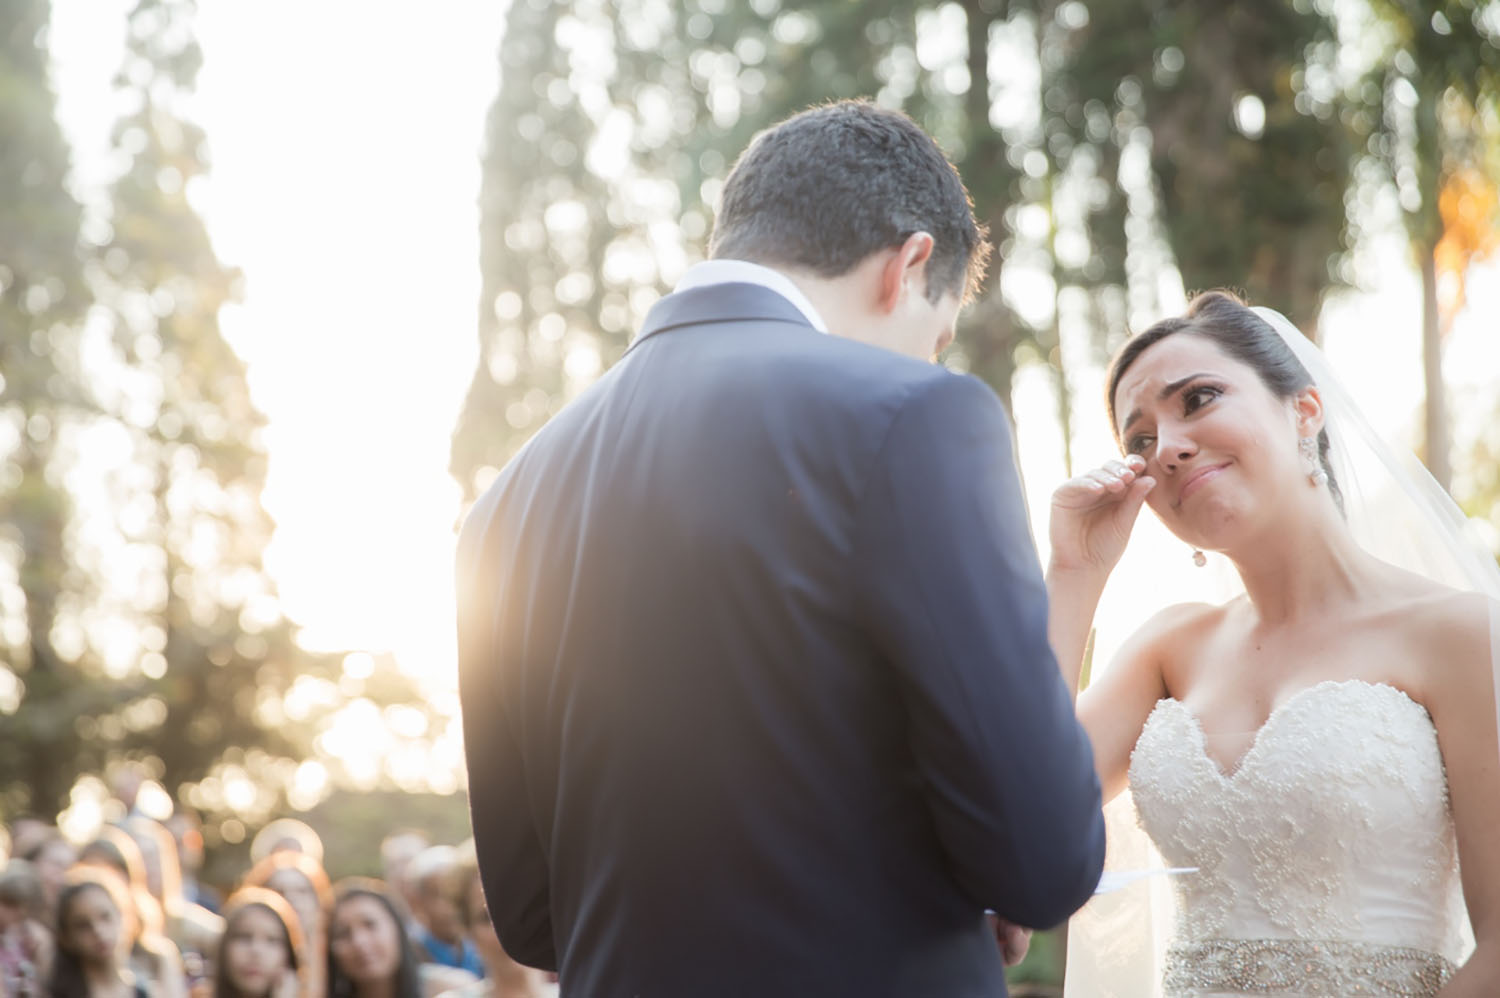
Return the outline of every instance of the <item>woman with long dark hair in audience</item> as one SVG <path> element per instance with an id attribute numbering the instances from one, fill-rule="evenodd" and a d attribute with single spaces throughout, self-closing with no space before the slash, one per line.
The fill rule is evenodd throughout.
<path id="1" fill-rule="evenodd" d="M 186 977 L 178 949 L 164 934 L 164 920 L 161 908 L 149 891 L 143 858 L 134 840 L 120 828 L 106 824 L 97 837 L 79 851 L 79 866 L 102 868 L 113 873 L 125 883 L 122 915 L 129 942 L 128 953 L 129 964 L 139 978 L 147 983 L 154 998 L 188 998 Z"/>
<path id="2" fill-rule="evenodd" d="M 308 853 L 279 849 L 262 858 L 242 878 L 241 887 L 259 887 L 273 891 L 285 899 L 297 918 L 308 957 L 302 977 L 304 988 L 309 998 L 323 998 L 327 994 L 326 965 L 321 955 L 326 951 L 327 930 L 327 914 L 333 903 L 333 892 L 327 875 L 320 862 Z"/>
<path id="3" fill-rule="evenodd" d="M 265 888 L 245 887 L 233 894 L 224 905 L 225 926 L 216 956 L 213 998 L 303 998 L 306 992 L 298 971 L 307 965 L 298 918 L 282 896 Z"/>
<path id="4" fill-rule="evenodd" d="M 56 930 L 56 947 L 48 989 L 51 998 L 154 998 L 152 991 L 129 967 L 130 938 L 126 912 L 131 904 L 124 881 L 108 869 L 99 866 L 74 868 L 59 894 Z"/>
<path id="5" fill-rule="evenodd" d="M 329 998 L 423 998 L 418 965 L 399 911 L 383 884 L 374 880 L 351 879 L 339 883 L 328 921 L 327 980 Z"/>

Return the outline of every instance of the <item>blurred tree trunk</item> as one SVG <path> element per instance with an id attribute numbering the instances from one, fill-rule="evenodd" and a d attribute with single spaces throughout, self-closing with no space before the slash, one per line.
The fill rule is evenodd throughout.
<path id="1" fill-rule="evenodd" d="M 1382 23 L 1391 42 L 1372 70 L 1369 82 L 1353 102 L 1371 123 L 1367 147 L 1397 191 L 1410 245 L 1422 282 L 1421 345 L 1426 397 L 1424 459 L 1432 475 L 1446 488 L 1450 486 L 1452 441 L 1442 369 L 1443 306 L 1439 284 L 1448 275 L 1461 288 L 1469 262 L 1489 245 L 1489 240 L 1471 237 L 1475 231 L 1492 236 L 1495 224 L 1493 198 L 1486 212 L 1473 213 L 1463 204 L 1445 218 L 1442 199 L 1450 187 L 1462 189 L 1469 176 L 1487 177 L 1487 190 L 1494 192 L 1494 151 L 1500 135 L 1494 120 L 1500 112 L 1500 38 L 1494 27 L 1497 0 L 1446 0 L 1418 6 L 1395 0 L 1368 0 L 1370 13 Z M 1462 303 L 1461 292 L 1450 306 L 1455 311 Z"/>
<path id="2" fill-rule="evenodd" d="M 1424 453 L 1426 465 L 1436 481 L 1446 490 L 1451 486 L 1451 437 L 1446 400 L 1447 391 L 1442 372 L 1442 343 L 1437 292 L 1437 276 L 1433 248 L 1419 246 L 1422 292 L 1422 355 L 1424 386 Z"/>
<path id="3" fill-rule="evenodd" d="M 999 248 L 1007 236 L 1007 213 L 1014 204 L 1018 172 L 1007 157 L 1007 142 L 991 124 L 990 32 L 992 23 L 1010 19 L 1012 0 L 964 0 L 967 39 L 966 56 L 969 84 L 963 100 L 964 115 L 971 131 L 959 169 L 974 199 L 978 221 L 985 226 L 995 247 L 984 282 L 960 322 L 961 345 L 968 354 L 972 371 L 993 387 L 1017 423 L 1022 416 L 1014 412 L 1013 393 L 1017 362 L 1017 350 L 1023 340 L 1034 338 L 1032 332 L 1021 325 L 1000 291 L 1000 277 L 1006 263 Z"/>

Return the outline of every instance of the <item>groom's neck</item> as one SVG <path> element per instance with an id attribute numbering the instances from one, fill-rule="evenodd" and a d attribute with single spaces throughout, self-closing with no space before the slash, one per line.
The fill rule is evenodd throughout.
<path id="1" fill-rule="evenodd" d="M 833 277 L 826 277 L 807 270 L 772 261 L 748 259 L 745 261 L 777 271 L 793 283 L 811 303 L 826 324 L 830 334 L 847 338 L 859 338 L 856 334 L 862 324 L 862 320 L 875 301 L 874 285 L 868 274 L 861 273 L 867 268 L 863 262 L 844 274 Z"/>

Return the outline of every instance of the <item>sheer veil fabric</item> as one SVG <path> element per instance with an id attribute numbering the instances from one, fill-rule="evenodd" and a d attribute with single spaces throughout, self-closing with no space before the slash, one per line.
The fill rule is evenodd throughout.
<path id="1" fill-rule="evenodd" d="M 1257 306 L 1253 311 L 1275 329 L 1303 364 L 1322 396 L 1334 475 L 1343 494 L 1346 518 L 1356 540 L 1376 557 L 1451 587 L 1490 596 L 1490 663 L 1495 682 L 1497 718 L 1500 709 L 1500 568 L 1469 520 L 1407 448 L 1384 441 L 1337 378 L 1323 353 L 1278 312 Z M 1094 899 L 1070 922 L 1066 984 L 1068 998 L 1137 998 L 1160 995 L 1165 952 L 1173 931 L 1173 888 L 1167 877 L 1156 876 Z M 1206 568 L 1193 566 L 1187 548 L 1151 516 L 1141 515 L 1127 551 L 1107 585 L 1095 622 L 1094 670 L 1107 669 L 1115 651 L 1153 613 L 1174 602 L 1223 603 L 1244 591 L 1237 576 L 1225 558 L 1211 555 Z M 1164 864 L 1141 826 L 1128 790 L 1106 807 L 1109 842 L 1106 870 L 1126 871 L 1163 868 Z"/>

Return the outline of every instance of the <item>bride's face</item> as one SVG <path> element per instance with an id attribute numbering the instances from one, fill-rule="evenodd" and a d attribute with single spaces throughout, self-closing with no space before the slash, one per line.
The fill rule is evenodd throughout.
<path id="1" fill-rule="evenodd" d="M 1125 453 L 1145 458 L 1145 473 L 1158 481 L 1146 500 L 1164 524 L 1183 540 L 1201 547 L 1222 550 L 1256 534 L 1272 518 L 1284 514 L 1296 484 L 1307 485 L 1298 447 L 1298 413 L 1295 404 L 1275 398 L 1252 368 L 1222 352 L 1212 341 L 1189 332 L 1168 336 L 1143 352 L 1121 378 L 1115 397 L 1119 439 Z"/>

